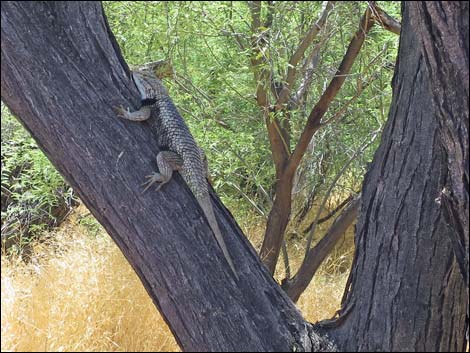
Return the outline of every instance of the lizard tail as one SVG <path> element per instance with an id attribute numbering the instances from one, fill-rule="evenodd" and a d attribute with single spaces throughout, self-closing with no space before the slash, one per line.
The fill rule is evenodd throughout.
<path id="1" fill-rule="evenodd" d="M 214 213 L 213 207 L 211 203 L 209 195 L 206 197 L 202 197 L 198 198 L 199 203 L 206 217 L 218 243 L 218 244 L 222 251 L 226 260 L 230 267 L 237 281 L 239 278 L 234 265 L 223 238 Z"/>

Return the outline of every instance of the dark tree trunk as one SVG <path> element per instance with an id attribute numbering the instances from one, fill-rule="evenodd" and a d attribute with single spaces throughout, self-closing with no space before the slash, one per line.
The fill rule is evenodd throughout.
<path id="1" fill-rule="evenodd" d="M 339 319 L 324 325 L 338 347 L 352 351 L 463 351 L 465 347 L 465 319 L 468 302 L 465 285 L 453 252 L 452 240 L 459 237 L 460 228 L 448 223 L 445 217 L 446 209 L 441 200 L 442 191 L 452 179 L 453 154 L 441 147 L 449 140 L 442 141 L 441 126 L 468 119 L 468 82 L 468 77 L 440 76 L 442 86 L 450 85 L 453 89 L 441 94 L 437 99 L 433 75 L 437 72 L 457 72 L 455 65 L 465 59 L 451 55 L 465 55 L 468 66 L 468 4 L 404 2 L 399 54 L 394 80 L 394 95 L 388 122 L 379 148 L 364 182 L 362 208 L 356 231 L 356 254 L 350 279 L 351 283 Z M 426 52 L 433 60 L 424 57 L 425 48 L 418 34 L 427 31 L 433 34 L 433 46 L 444 40 L 438 35 L 447 34 L 445 40 L 455 46 L 463 45 L 463 50 L 443 54 L 440 47 L 434 47 L 432 53 L 426 47 Z M 445 109 L 439 104 L 450 101 L 444 98 L 449 94 L 466 101 Z M 453 139 L 456 150 L 469 146 L 462 133 Z M 455 167 L 461 175 L 468 175 L 468 165 L 461 158 Z M 426 18 L 429 6 L 434 8 L 434 16 Z M 466 181 L 460 178 L 458 192 Z M 460 21 L 449 24 L 442 20 L 443 16 L 449 21 Z M 468 217 L 468 202 L 464 217 Z M 456 29 L 449 32 L 448 26 Z M 468 183 L 466 195 L 468 201 Z"/>
<path id="2" fill-rule="evenodd" d="M 414 23 L 413 27 L 423 43 L 423 55 L 427 65 L 432 82 L 433 92 L 432 98 L 436 108 L 435 113 L 439 123 L 439 129 L 440 141 L 447 155 L 449 177 L 443 190 L 441 200 L 445 207 L 445 216 L 455 231 L 452 238 L 457 259 L 468 288 L 469 272 L 469 219 L 468 215 L 469 207 L 469 115 L 468 111 L 469 97 L 469 17 L 460 15 L 469 13 L 469 2 L 454 2 L 442 7 L 437 3 L 430 2 L 423 6 L 417 6 L 414 10 L 417 18 L 423 18 L 422 23 Z"/>
<path id="3" fill-rule="evenodd" d="M 121 56 L 107 25 L 100 4 L 96 2 L 1 2 L 1 98 L 32 135 L 52 162 L 77 192 L 86 205 L 118 245 L 139 276 L 152 299 L 162 314 L 183 350 L 198 351 L 288 351 L 298 347 L 309 350 L 319 348 L 317 337 L 290 300 L 268 273 L 230 214 L 213 194 L 217 217 L 241 280 L 235 282 L 213 235 L 192 195 L 179 175 L 159 192 L 141 193 L 144 176 L 156 168 L 154 160 L 158 150 L 155 140 L 144 124 L 127 122 L 116 117 L 111 107 L 121 104 L 134 107 L 138 104 L 138 92 L 126 77 Z"/>
<path id="4" fill-rule="evenodd" d="M 293 351 L 324 351 L 331 348 L 328 342 L 320 338 L 304 320 L 289 299 L 271 278 L 229 213 L 213 193 L 213 199 L 224 236 L 240 275 L 240 282 L 235 282 L 197 203 L 178 175 L 161 192 L 141 194 L 140 184 L 144 175 L 155 168 L 154 157 L 158 151 L 155 140 L 144 124 L 118 120 L 111 108 L 121 104 L 136 107 L 139 95 L 126 77 L 125 65 L 103 15 L 101 6 L 94 2 L 1 2 L 1 95 L 3 100 L 31 133 L 45 153 L 73 187 L 120 248 L 140 277 L 149 294 L 167 322 L 182 349 L 194 351 Z M 453 256 L 451 239 L 455 238 L 455 228 L 444 221 L 444 207 L 439 202 L 442 188 L 450 178 L 447 166 L 447 155 L 441 144 L 442 134 L 435 111 L 429 83 L 430 76 L 409 20 L 413 10 L 406 4 L 399 63 L 395 79 L 395 95 L 387 130 L 364 186 L 362 213 L 358 226 L 357 250 L 350 291 L 344 306 L 343 317 L 323 327 L 340 349 L 403 350 L 463 350 L 466 301 L 463 281 Z"/>

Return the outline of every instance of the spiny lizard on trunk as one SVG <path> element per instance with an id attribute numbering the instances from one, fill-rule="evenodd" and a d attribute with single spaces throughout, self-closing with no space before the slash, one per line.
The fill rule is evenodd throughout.
<path id="1" fill-rule="evenodd" d="M 163 149 L 156 157 L 159 171 L 147 176 L 148 180 L 142 185 L 146 185 L 144 192 L 154 183 L 159 182 L 158 190 L 170 180 L 174 170 L 179 171 L 188 186 L 199 203 L 221 249 L 233 273 L 238 281 L 238 276 L 218 225 L 210 198 L 207 181 L 207 166 L 204 153 L 197 145 L 187 126 L 168 94 L 160 79 L 164 74 L 161 69 L 165 65 L 165 61 L 157 61 L 146 65 L 132 72 L 133 80 L 140 93 L 142 105 L 138 111 L 132 112 L 121 107 L 114 108 L 118 116 L 131 121 L 143 121 L 147 120 L 156 136 L 159 147 Z"/>

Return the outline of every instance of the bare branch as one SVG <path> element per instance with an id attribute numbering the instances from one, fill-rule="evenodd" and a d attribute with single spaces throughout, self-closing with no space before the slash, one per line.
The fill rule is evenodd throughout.
<path id="1" fill-rule="evenodd" d="M 375 70 L 370 76 L 363 80 L 359 78 L 358 88 L 356 94 L 347 101 L 333 116 L 326 120 L 321 122 L 321 126 L 325 126 L 340 118 L 340 117 L 344 115 L 347 109 L 362 93 L 379 75 L 380 70 Z M 387 49 L 387 46 L 385 45 L 381 52 L 374 58 L 371 61 L 366 67 L 364 71 L 366 71 L 380 58 L 381 58 Z M 382 69 L 385 66 L 381 66 Z"/>
<path id="2" fill-rule="evenodd" d="M 398 35 L 399 35 L 401 30 L 401 26 L 400 22 L 396 20 L 388 14 L 373 2 L 369 2 L 369 6 L 371 7 L 372 11 L 372 15 L 375 20 L 384 28 L 389 31 Z"/>
<path id="3" fill-rule="evenodd" d="M 269 28 L 261 28 L 261 2 L 257 1 L 249 1 L 248 4 L 252 18 L 252 23 L 251 27 L 252 31 L 251 46 L 253 52 L 250 59 L 255 79 L 257 84 L 256 93 L 256 100 L 258 105 L 262 110 L 268 133 L 269 141 L 277 176 L 282 173 L 282 169 L 290 155 L 289 138 L 287 131 L 282 125 L 278 118 L 270 115 L 268 91 L 272 74 L 266 58 L 265 52 L 268 48 L 268 34 Z M 270 3 L 268 11 L 272 11 L 274 5 Z M 265 24 L 269 24 L 270 20 L 268 19 Z"/>
<path id="4" fill-rule="evenodd" d="M 320 50 L 325 44 L 337 31 L 332 31 L 332 32 L 324 36 L 322 40 L 313 48 L 306 60 L 301 70 L 303 77 L 301 82 L 297 91 L 290 99 L 289 103 L 289 107 L 298 107 L 303 104 L 313 81 L 313 74 L 319 62 L 320 56 Z"/>
<path id="5" fill-rule="evenodd" d="M 317 225 L 326 203 L 330 195 L 336 184 L 339 179 L 347 169 L 352 162 L 371 144 L 373 143 L 379 132 L 380 131 L 376 131 L 372 133 L 372 137 L 365 142 L 365 144 L 360 147 L 351 157 L 337 174 L 334 179 L 327 191 L 324 197 L 316 216 L 311 229 L 307 242 L 305 255 L 304 262 L 308 255 L 315 231 Z"/>
<path id="6" fill-rule="evenodd" d="M 267 218 L 266 211 L 265 211 L 253 200 L 245 193 L 243 192 L 239 186 L 234 183 L 228 183 L 237 190 L 253 207 L 258 213 L 260 215 L 264 218 Z"/>
<path id="7" fill-rule="evenodd" d="M 287 246 L 285 239 L 283 239 L 282 246 L 281 250 L 282 250 L 283 257 L 285 270 L 285 274 L 286 278 L 290 278 L 291 276 L 291 268 L 288 255 Z"/>
<path id="8" fill-rule="evenodd" d="M 328 1 L 323 3 L 323 8 L 319 18 L 311 27 L 309 31 L 305 35 L 298 47 L 290 59 L 288 65 L 288 69 L 285 81 L 286 82 L 281 92 L 280 93 L 276 103 L 276 109 L 280 109 L 283 104 L 286 103 L 290 95 L 290 91 L 293 84 L 296 78 L 297 65 L 303 57 L 306 50 L 311 44 L 318 34 L 323 27 L 329 14 L 334 7 L 334 1 Z"/>
<path id="9" fill-rule="evenodd" d="M 282 286 L 290 298 L 295 302 L 298 300 L 301 294 L 306 288 L 321 264 L 331 252 L 341 237 L 357 217 L 360 204 L 360 194 L 354 198 L 354 199 L 343 211 L 338 217 L 325 235 L 315 247 L 308 252 L 307 256 L 296 274 L 291 280 L 284 280 Z"/>
<path id="10" fill-rule="evenodd" d="M 333 99 L 334 99 L 342 86 L 355 60 L 358 55 L 367 34 L 374 22 L 371 18 L 370 9 L 367 9 L 362 17 L 359 30 L 354 35 L 349 45 L 346 53 L 335 76 L 330 83 L 318 102 L 312 110 L 308 118 L 307 123 L 293 152 L 289 159 L 285 172 L 289 175 L 293 175 L 298 166 L 313 135 L 321 126 L 321 120 Z"/>
<path id="11" fill-rule="evenodd" d="M 338 205 L 327 215 L 319 219 L 316 224 L 321 224 L 329 220 L 330 219 L 345 206 L 353 199 L 353 195 L 350 195 Z M 305 229 L 304 233 L 310 232 L 313 228 L 314 222 L 313 222 Z"/>
<path id="12" fill-rule="evenodd" d="M 231 24 L 226 25 L 229 27 L 230 31 L 223 29 L 219 32 L 223 35 L 226 36 L 230 36 L 234 38 L 238 45 L 241 50 L 243 51 L 246 49 L 245 42 L 244 44 L 245 39 L 242 33 L 238 33 L 236 32 Z"/>

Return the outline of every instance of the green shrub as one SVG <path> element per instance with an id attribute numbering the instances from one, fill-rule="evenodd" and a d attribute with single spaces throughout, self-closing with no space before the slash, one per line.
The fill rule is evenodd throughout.
<path id="1" fill-rule="evenodd" d="M 39 148 L 32 138 L 20 124 L 12 116 L 2 103 L 1 114 L 2 114 L 1 125 L 1 210 L 2 244 L 4 249 L 20 251 L 35 237 L 44 230 L 59 224 L 64 220 L 73 206 L 77 204 L 72 191 Z"/>

